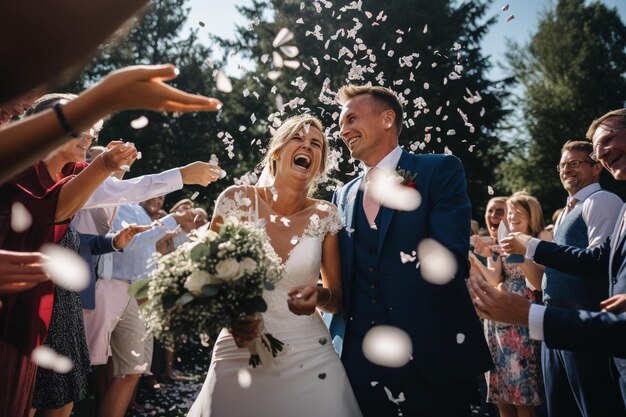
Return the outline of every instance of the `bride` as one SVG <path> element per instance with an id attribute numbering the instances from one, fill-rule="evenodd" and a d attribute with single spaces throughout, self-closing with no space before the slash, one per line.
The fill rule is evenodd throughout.
<path id="1" fill-rule="evenodd" d="M 321 122 L 310 114 L 288 118 L 274 133 L 267 154 L 262 163 L 265 174 L 269 173 L 273 183 L 266 186 L 233 186 L 224 191 L 217 200 L 211 228 L 217 232 L 224 220 L 231 217 L 263 223 L 272 247 L 285 264 L 286 274 L 273 291 L 265 291 L 264 296 L 269 308 L 262 316 L 265 329 L 285 344 L 283 354 L 277 357 L 274 363 L 253 368 L 248 365 L 250 351 L 241 348 L 250 342 L 250 325 L 235 330 L 236 340 L 227 329 L 223 329 L 215 343 L 209 371 L 201 391 L 187 417 L 274 417 L 279 416 L 360 417 L 361 413 L 340 360 L 333 349 L 330 335 L 315 307 L 332 314 L 339 311 L 342 299 L 339 251 L 337 233 L 342 227 L 337 208 L 330 203 L 309 197 L 313 185 L 325 169 L 328 149 Z M 251 379 L 250 385 L 239 379 L 248 372 Z M 316 286 L 321 271 L 323 287 Z"/>

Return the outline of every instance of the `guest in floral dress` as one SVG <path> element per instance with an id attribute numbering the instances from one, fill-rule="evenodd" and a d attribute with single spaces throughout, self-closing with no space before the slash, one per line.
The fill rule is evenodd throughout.
<path id="1" fill-rule="evenodd" d="M 527 327 L 506 324 L 485 320 L 485 333 L 495 366 L 493 370 L 485 374 L 488 386 L 487 401 L 496 404 L 501 417 L 536 416 L 535 406 L 543 404 L 544 394 L 540 358 L 540 343 L 530 339 Z M 485 279 L 494 286 L 502 285 L 509 292 L 520 294 L 534 301 L 533 291 L 528 287 L 540 288 L 543 267 L 527 259 L 520 263 L 512 263 L 513 259 L 507 259 L 506 254 L 499 253 L 494 261 L 492 249 L 499 250 L 486 244 L 476 248 L 476 252 L 488 258 L 488 267 L 483 266 L 475 257 L 470 255 L 471 264 L 479 270 Z M 514 193 L 507 201 L 507 219 L 511 232 L 522 232 L 536 237 L 544 228 L 542 211 L 538 201 L 524 191 Z"/>

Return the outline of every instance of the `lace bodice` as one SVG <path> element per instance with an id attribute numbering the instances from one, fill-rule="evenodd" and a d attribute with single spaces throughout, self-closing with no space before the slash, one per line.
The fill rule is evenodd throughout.
<path id="1" fill-rule="evenodd" d="M 315 285 L 319 277 L 322 254 L 322 244 L 327 233 L 336 234 L 342 227 L 338 209 L 331 203 L 320 200 L 298 212 L 286 217 L 273 211 L 269 205 L 260 197 L 256 188 L 248 186 L 233 186 L 224 191 L 217 200 L 213 219 L 223 219 L 234 218 L 244 221 L 260 222 L 266 231 L 273 249 L 283 261 L 286 271 L 285 277 L 277 283 L 274 290 L 265 292 L 264 297 L 268 305 L 268 311 L 264 314 L 265 324 L 272 331 L 298 326 L 307 316 L 296 316 L 287 309 L 287 294 L 290 288 L 307 285 Z"/>

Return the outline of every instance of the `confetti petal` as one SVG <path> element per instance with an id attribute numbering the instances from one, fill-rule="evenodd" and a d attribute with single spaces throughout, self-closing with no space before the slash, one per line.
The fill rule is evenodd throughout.
<path id="1" fill-rule="evenodd" d="M 421 196 L 415 188 L 408 186 L 402 184 L 403 178 L 393 172 L 380 169 L 374 172 L 369 185 L 373 198 L 377 199 L 383 206 L 397 210 L 406 211 L 411 211 L 417 209 L 421 203 Z"/>
<path id="2" fill-rule="evenodd" d="M 21 202 L 16 202 L 12 204 L 11 213 L 11 227 L 14 232 L 19 233 L 23 232 L 29 229 L 32 223 L 32 216 L 25 206 Z"/>
<path id="3" fill-rule="evenodd" d="M 226 93 L 230 93 L 233 89 L 232 84 L 230 80 L 223 72 L 218 70 L 216 74 L 216 88 L 220 91 Z"/>
<path id="4" fill-rule="evenodd" d="M 38 366 L 42 368 L 49 369 L 61 374 L 65 374 L 72 370 L 73 366 L 73 362 L 68 358 L 62 355 L 60 355 L 52 349 L 46 346 L 38 346 L 31 354 L 31 360 Z"/>
<path id="5" fill-rule="evenodd" d="M 420 242 L 417 250 L 417 254 L 420 262 L 421 275 L 423 279 L 433 284 L 444 285 L 453 279 L 457 269 L 457 263 L 456 259 L 448 249 L 435 240 L 431 239 L 425 239 Z"/>
<path id="6" fill-rule="evenodd" d="M 288 42 L 294 38 L 294 34 L 290 30 L 286 28 L 282 28 L 278 33 L 272 43 L 272 47 L 276 48 L 283 45 Z"/>
<path id="7" fill-rule="evenodd" d="M 144 116 L 140 116 L 139 118 L 135 119 L 130 122 L 130 126 L 134 129 L 142 129 L 147 126 L 149 122 L 148 118 Z"/>
<path id="8" fill-rule="evenodd" d="M 411 340 L 407 333 L 403 330 L 393 326 L 381 325 L 374 327 L 368 331 L 364 338 L 362 347 L 365 357 L 374 364 L 394 368 L 398 368 L 407 364 L 411 358 L 413 348 Z"/>
<path id="9" fill-rule="evenodd" d="M 45 272 L 49 274 L 53 282 L 63 288 L 70 291 L 80 292 L 87 287 L 90 281 L 90 276 L 89 269 L 86 263 L 77 253 L 57 245 L 51 244 L 46 244 L 41 247 L 41 252 L 50 257 L 42 266 Z"/>
<path id="10" fill-rule="evenodd" d="M 285 56 L 289 58 L 293 58 L 297 56 L 299 52 L 298 48 L 295 46 L 281 46 L 279 49 Z"/>
<path id="11" fill-rule="evenodd" d="M 250 372 L 246 369 L 239 369 L 237 375 L 239 386 L 244 389 L 248 389 L 251 385 L 252 381 L 252 378 Z"/>

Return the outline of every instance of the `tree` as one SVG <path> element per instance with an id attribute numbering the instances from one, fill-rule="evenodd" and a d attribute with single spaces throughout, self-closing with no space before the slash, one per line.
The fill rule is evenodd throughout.
<path id="1" fill-rule="evenodd" d="M 181 73 L 171 84 L 180 89 L 209 96 L 220 96 L 216 90 L 211 66 L 206 63 L 211 51 L 200 45 L 196 31 L 192 31 L 187 38 L 181 38 L 181 32 L 189 11 L 185 6 L 187 0 L 159 0 L 151 2 L 150 11 L 124 36 L 102 47 L 101 53 L 97 55 L 83 72 L 66 90 L 78 92 L 115 69 L 130 65 L 143 64 L 174 63 Z M 220 130 L 226 130 L 220 114 L 200 112 L 180 115 L 126 111 L 112 116 L 105 124 L 100 136 L 100 141 L 103 146 L 110 140 L 119 138 L 134 143 L 142 153 L 142 159 L 135 162 L 127 178 L 138 175 L 158 172 L 199 160 L 209 161 L 211 154 L 216 154 L 220 160 L 220 164 L 232 177 L 241 171 L 235 162 L 228 158 L 222 140 L 218 137 Z M 199 191 L 201 196 L 197 201 L 211 209 L 213 200 L 225 188 L 218 183 L 205 188 L 197 187 L 188 187 L 167 197 L 170 203 Z M 145 115 L 149 122 L 146 127 L 139 129 L 131 128 L 131 121 Z"/>
<path id="2" fill-rule="evenodd" d="M 547 218 L 556 209 L 563 206 L 565 194 L 555 169 L 560 157 L 560 149 L 566 140 L 582 140 L 592 120 L 612 109 L 623 107 L 626 94 L 626 49 L 626 29 L 616 10 L 597 2 L 586 5 L 584 0 L 559 0 L 555 8 L 547 10 L 541 19 L 538 29 L 527 46 L 514 48 L 508 59 L 514 74 L 524 91 L 523 96 L 516 103 L 521 110 L 527 134 L 515 140 L 516 151 L 497 168 L 501 178 L 499 185 L 511 192 L 524 188 L 539 199 Z M 608 188 L 619 190 L 618 185 L 609 183 Z"/>
<path id="3" fill-rule="evenodd" d="M 468 175 L 469 190 L 477 216 L 488 199 L 487 186 L 496 181 L 490 164 L 504 156 L 505 148 L 494 132 L 507 111 L 501 106 L 505 96 L 504 83 L 495 83 L 486 79 L 485 74 L 491 63 L 480 52 L 479 43 L 493 19 L 482 22 L 486 8 L 484 1 L 453 2 L 448 0 L 418 1 L 407 0 L 390 2 L 375 0 L 366 2 L 342 1 L 266 1 L 255 0 L 251 7 L 238 8 L 253 24 L 249 27 L 240 27 L 235 41 L 219 40 L 228 53 L 240 53 L 256 62 L 244 88 L 257 91 L 264 105 L 242 103 L 245 112 L 265 106 L 266 111 L 283 111 L 270 117 L 283 118 L 306 107 L 321 117 L 329 128 L 341 173 L 333 172 L 333 178 L 342 181 L 351 179 L 355 169 L 338 137 L 337 115 L 341 108 L 334 102 L 334 93 L 347 82 L 362 84 L 369 82 L 390 87 L 399 94 L 405 105 L 406 121 L 400 141 L 405 148 L 417 152 L 452 152 L 463 161 Z M 293 34 L 293 39 L 278 46 L 271 45 L 281 28 L 288 28 Z M 302 103 L 292 108 L 276 104 L 278 94 L 284 104 Z M 269 9 L 275 13 L 272 21 L 263 20 Z M 298 56 L 292 57 L 294 50 L 285 46 L 298 48 Z M 272 72 L 281 71 L 278 79 Z"/>

